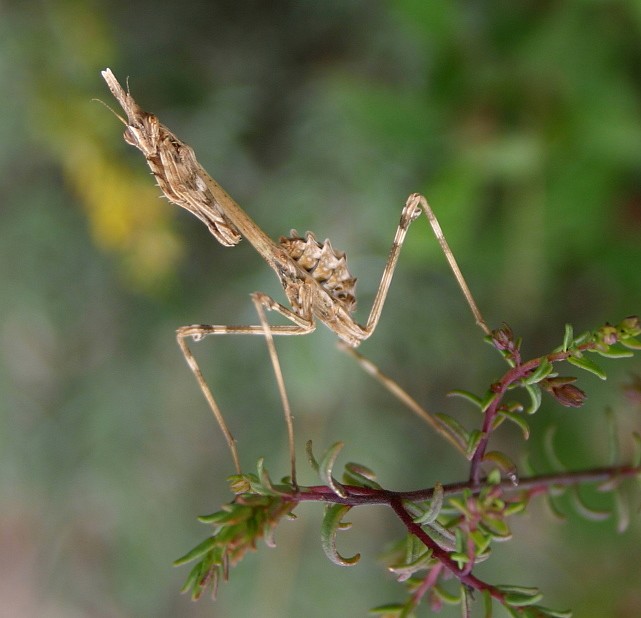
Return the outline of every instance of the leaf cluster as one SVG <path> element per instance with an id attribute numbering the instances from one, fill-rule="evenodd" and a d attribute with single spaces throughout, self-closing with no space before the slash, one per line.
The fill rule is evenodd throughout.
<path id="1" fill-rule="evenodd" d="M 474 598 L 481 597 L 487 617 L 492 616 L 494 602 L 505 608 L 510 615 L 522 617 L 566 617 L 572 614 L 540 606 L 542 595 L 538 588 L 485 582 L 474 575 L 475 566 L 491 557 L 493 543 L 512 540 L 509 518 L 525 511 L 533 498 L 544 495 L 555 512 L 561 514 L 554 501 L 567 492 L 577 513 L 595 521 L 610 516 L 610 512 L 589 507 L 579 494 L 579 485 L 598 482 L 598 490 L 613 493 L 621 531 L 628 519 L 627 510 L 615 491 L 626 477 L 641 477 L 641 436 L 635 434 L 638 454 L 630 465 L 616 462 L 617 447 L 613 445 L 611 466 L 581 471 L 567 471 L 560 463 L 553 450 L 552 431 L 546 444 L 547 458 L 555 472 L 537 475 L 525 464 L 524 477 L 505 453 L 487 448 L 492 435 L 506 420 L 518 426 L 525 441 L 530 435 L 528 417 L 538 411 L 545 392 L 564 407 L 577 408 L 585 404 L 586 394 L 575 385 L 576 377 L 558 373 L 557 366 L 564 362 L 605 379 L 605 373 L 590 356 L 597 355 L 612 359 L 626 358 L 640 348 L 641 321 L 634 316 L 575 337 L 568 325 L 561 344 L 546 355 L 523 361 L 520 341 L 507 325 L 491 332 L 487 339 L 506 361 L 509 369 L 480 396 L 461 390 L 452 393 L 477 407 L 481 413 L 481 426 L 468 430 L 453 416 L 436 414 L 437 422 L 448 432 L 470 463 L 469 480 L 449 486 L 437 482 L 431 487 L 410 492 L 395 492 L 381 487 L 374 472 L 365 465 L 349 462 L 338 479 L 334 469 L 344 443 L 338 441 L 316 459 L 309 441 L 307 445 L 308 462 L 320 480 L 320 486 L 300 487 L 288 477 L 275 485 L 260 459 L 256 473 L 229 477 L 235 500 L 200 521 L 214 527 L 210 536 L 177 561 L 177 565 L 197 560 L 183 588 L 196 600 L 208 586 L 215 593 L 218 582 L 262 538 L 272 546 L 275 527 L 302 501 L 324 502 L 325 512 L 321 528 L 321 544 L 326 556 L 336 565 L 347 567 L 357 565 L 361 555 L 343 556 L 337 546 L 337 534 L 352 527 L 344 518 L 353 507 L 377 504 L 387 505 L 404 525 L 407 533 L 385 553 L 384 560 L 388 570 L 405 589 L 406 600 L 375 607 L 371 614 L 392 618 L 411 618 L 423 603 L 436 612 L 445 604 L 459 605 L 463 616 L 469 616 Z M 511 398 L 511 393 L 518 389 L 526 393 L 527 405 Z"/>

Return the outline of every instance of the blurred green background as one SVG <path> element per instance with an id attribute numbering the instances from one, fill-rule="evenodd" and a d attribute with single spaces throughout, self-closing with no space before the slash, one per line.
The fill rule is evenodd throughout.
<path id="1" fill-rule="evenodd" d="M 367 316 L 405 198 L 416 190 L 428 195 L 489 324 L 509 323 L 524 338 L 525 356 L 543 354 L 561 341 L 564 322 L 581 331 L 641 311 L 641 1 L 598 0 L 575 2 L 283 1 L 114 2 L 63 0 L 55 2 L 0 2 L 0 183 L 1 447 L 0 614 L 8 616 L 190 616 L 361 616 L 374 605 L 402 598 L 402 592 L 376 561 L 385 544 L 403 532 L 386 510 L 352 511 L 355 527 L 341 538 L 341 551 L 364 554 L 358 567 L 343 570 L 327 562 L 319 545 L 320 506 L 303 505 L 298 521 L 282 523 L 274 550 L 261 547 L 232 572 L 217 601 L 195 604 L 177 593 L 188 570 L 171 568 L 171 562 L 208 534 L 195 518 L 229 500 L 224 477 L 233 471 L 225 444 L 174 342 L 174 328 L 189 323 L 255 323 L 249 292 L 259 290 L 283 299 L 275 277 L 247 243 L 224 250 L 198 221 L 161 199 L 140 154 L 123 143 L 121 123 L 93 97 L 116 106 L 98 71 L 109 66 L 134 96 L 196 150 L 201 163 L 274 239 L 293 228 L 313 231 L 349 254 L 350 270 L 359 277 L 359 320 Z M 342 438 L 346 457 L 374 468 L 388 488 L 412 489 L 466 478 L 466 464 L 334 347 L 336 339 L 323 326 L 312 336 L 277 342 L 296 418 L 298 446 L 311 437 L 319 449 Z M 449 411 L 469 425 L 479 419 L 458 401 L 444 399 L 452 387 L 482 392 L 504 367 L 480 337 L 424 218 L 410 232 L 378 330 L 361 349 L 433 411 Z M 628 532 L 617 536 L 614 522 L 588 523 L 572 515 L 560 525 L 539 505 L 514 523 L 515 535 L 479 573 L 494 582 L 541 586 L 548 606 L 575 608 L 577 617 L 641 615 L 641 527 L 635 512 Z M 246 470 L 263 454 L 274 478 L 287 473 L 286 438 L 276 391 L 264 344 L 256 338 L 227 337 L 193 346 L 235 432 Z M 582 410 L 561 410 L 549 400 L 534 420 L 535 434 L 526 446 L 541 471 L 550 469 L 540 451 L 544 428 L 556 423 L 560 458 L 571 468 L 607 464 L 605 407 L 616 409 L 622 436 L 639 427 L 638 408 L 626 403 L 620 388 L 640 362 L 607 363 L 608 383 L 580 376 L 590 398 Z M 518 433 L 506 427 L 495 445 L 518 454 L 523 445 Z M 301 482 L 315 482 L 301 457 Z"/>

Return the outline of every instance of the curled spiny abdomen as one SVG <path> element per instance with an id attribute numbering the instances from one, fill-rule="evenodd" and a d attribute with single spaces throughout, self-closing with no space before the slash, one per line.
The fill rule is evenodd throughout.
<path id="1" fill-rule="evenodd" d="M 280 244 L 294 261 L 307 272 L 348 312 L 354 311 L 356 305 L 355 290 L 356 280 L 347 269 L 346 258 L 344 253 L 333 249 L 329 240 L 325 240 L 323 244 L 319 243 L 312 232 L 307 232 L 304 238 L 300 237 L 296 230 L 291 230 L 289 237 L 283 237 L 279 239 Z"/>

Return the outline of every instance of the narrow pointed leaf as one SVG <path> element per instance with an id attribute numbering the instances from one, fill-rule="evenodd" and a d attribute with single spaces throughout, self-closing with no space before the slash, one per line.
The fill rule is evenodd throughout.
<path id="1" fill-rule="evenodd" d="M 567 351 L 573 343 L 573 328 L 571 324 L 566 324 L 565 329 L 563 343 L 563 351 Z"/>
<path id="2" fill-rule="evenodd" d="M 542 399 L 542 395 L 540 387 L 536 385 L 526 385 L 525 389 L 530 397 L 531 402 L 529 406 L 525 410 L 526 414 L 530 415 L 536 413 L 540 407 Z"/>
<path id="3" fill-rule="evenodd" d="M 289 492 L 285 491 L 283 487 L 279 488 L 274 485 L 268 472 L 264 465 L 264 458 L 260 458 L 258 461 L 257 468 L 258 477 L 260 480 L 260 486 L 255 488 L 261 495 L 276 496 L 290 496 Z M 287 478 L 283 480 L 287 483 Z"/>
<path id="4" fill-rule="evenodd" d="M 481 440 L 484 438 L 485 434 L 479 430 L 475 429 L 469 435 L 468 442 L 466 446 L 466 456 L 468 460 L 472 459 Z"/>
<path id="5" fill-rule="evenodd" d="M 180 566 L 196 559 L 210 551 L 217 543 L 217 537 L 211 536 L 206 539 L 184 555 L 173 562 L 173 566 Z"/>
<path id="6" fill-rule="evenodd" d="M 467 587 L 461 585 L 461 614 L 462 618 L 471 618 L 471 594 Z"/>
<path id="7" fill-rule="evenodd" d="M 571 496 L 574 507 L 578 514 L 591 521 L 603 521 L 607 519 L 611 516 L 611 512 L 604 510 L 598 510 L 588 506 L 582 498 L 576 486 L 572 488 Z"/>
<path id="8" fill-rule="evenodd" d="M 616 359 L 621 358 L 629 358 L 634 356 L 634 353 L 628 349 L 621 346 L 612 345 L 607 347 L 607 349 L 597 349 L 596 352 L 600 355 L 606 358 Z"/>
<path id="9" fill-rule="evenodd" d="M 488 590 L 484 589 L 482 593 L 483 598 L 484 610 L 484 618 L 493 618 L 492 602 L 492 598 Z"/>
<path id="10" fill-rule="evenodd" d="M 397 581 L 401 582 L 405 581 L 418 571 L 427 569 L 432 559 L 432 551 L 427 549 L 412 562 L 400 565 L 388 567 L 388 570 L 396 576 Z"/>
<path id="11" fill-rule="evenodd" d="M 633 337 L 629 337 L 627 338 L 622 340 L 621 343 L 622 345 L 627 347 L 633 350 L 641 350 L 641 340 L 638 339 Z"/>
<path id="12" fill-rule="evenodd" d="M 507 455 L 499 451 L 491 451 L 486 453 L 483 457 L 483 462 L 490 462 L 496 464 L 505 474 L 509 478 L 516 484 L 518 479 L 517 467 Z"/>
<path id="13" fill-rule="evenodd" d="M 346 493 L 340 484 L 334 479 L 332 474 L 335 461 L 338 455 L 344 446 L 344 443 L 339 441 L 333 444 L 327 451 L 319 464 L 319 475 L 322 481 L 334 491 L 334 493 L 341 497 L 346 497 Z"/>
<path id="14" fill-rule="evenodd" d="M 539 589 L 530 587 L 512 586 L 497 586 L 497 589 L 504 594 L 505 601 L 508 605 L 515 606 L 526 606 L 533 605 L 542 599 L 542 594 Z"/>
<path id="15" fill-rule="evenodd" d="M 350 485 L 354 485 L 374 489 L 381 489 L 380 484 L 376 482 L 376 474 L 370 469 L 365 466 L 352 462 L 345 464 L 345 470 L 343 474 L 343 483 Z"/>
<path id="16" fill-rule="evenodd" d="M 448 415 L 440 413 L 436 413 L 435 416 L 447 427 L 463 449 L 465 449 L 468 442 L 469 436 L 467 431 L 459 421 Z"/>
<path id="17" fill-rule="evenodd" d="M 312 448 L 312 440 L 308 440 L 306 443 L 306 453 L 308 458 L 308 462 L 314 471 L 317 473 L 319 472 L 319 465 L 317 461 L 314 456 Z"/>
<path id="18" fill-rule="evenodd" d="M 574 365 L 593 374 L 600 378 L 600 379 L 605 380 L 607 376 L 601 367 L 593 361 L 585 356 L 577 357 L 579 356 L 570 356 L 566 359 L 570 364 Z"/>
<path id="19" fill-rule="evenodd" d="M 340 566 L 354 566 L 360 559 L 360 554 L 356 554 L 349 558 L 345 558 L 338 553 L 336 546 L 336 535 L 338 531 L 347 529 L 351 524 L 342 521 L 342 517 L 352 508 L 348 505 L 334 504 L 327 506 L 321 529 L 321 541 L 323 550 L 329 559 L 334 563 Z"/>
<path id="20" fill-rule="evenodd" d="M 530 375 L 523 379 L 523 384 L 535 384 L 539 382 L 544 378 L 548 376 L 553 370 L 553 364 L 546 358 L 548 357 L 543 357 L 539 365 Z"/>
<path id="21" fill-rule="evenodd" d="M 202 568 L 202 563 L 197 563 L 191 570 L 182 587 L 179 593 L 183 594 L 193 588 L 197 583 L 201 576 Z"/>
<path id="22" fill-rule="evenodd" d="M 480 398 L 476 395 L 468 391 L 460 389 L 456 389 L 451 391 L 446 394 L 451 397 L 459 397 L 465 399 L 477 407 L 482 409 L 482 402 Z"/>
<path id="23" fill-rule="evenodd" d="M 489 534 L 490 534 L 495 541 L 506 541 L 512 539 L 512 533 L 508 525 L 504 519 L 497 519 L 486 517 L 482 519 L 479 525 Z"/>
<path id="24" fill-rule="evenodd" d="M 448 591 L 441 586 L 436 584 L 433 589 L 434 593 L 445 603 L 449 605 L 458 605 L 460 601 L 460 597 L 459 594 L 452 593 Z"/>
<path id="25" fill-rule="evenodd" d="M 536 606 L 536 610 L 540 613 L 538 614 L 549 618 L 572 618 L 572 610 L 555 610 L 547 608 L 540 606 Z"/>
<path id="26" fill-rule="evenodd" d="M 430 524 L 435 521 L 443 505 L 444 493 L 443 487 L 441 483 L 437 482 L 435 485 L 431 500 L 428 506 L 421 515 L 414 519 L 414 522 L 420 525 L 425 524 Z"/>
<path id="27" fill-rule="evenodd" d="M 518 426 L 522 433 L 525 440 L 529 440 L 530 430 L 529 425 L 523 416 L 520 414 L 504 411 L 500 411 L 497 416 L 503 417 Z"/>
<path id="28" fill-rule="evenodd" d="M 202 522 L 220 526 L 237 524 L 250 518 L 253 514 L 254 510 L 249 506 L 234 504 L 232 508 L 227 511 L 220 511 L 209 516 L 199 517 L 198 520 Z"/>
<path id="29" fill-rule="evenodd" d="M 495 393 L 488 389 L 485 394 L 485 395 L 481 401 L 482 411 L 484 412 L 488 409 L 491 404 L 499 395 Z"/>
<path id="30" fill-rule="evenodd" d="M 224 511 L 217 511 L 211 514 L 197 517 L 198 521 L 202 523 L 209 524 L 216 524 L 224 522 L 228 516 L 228 512 Z"/>
<path id="31" fill-rule="evenodd" d="M 378 616 L 382 616 L 385 618 L 400 618 L 401 614 L 405 607 L 403 604 L 397 603 L 391 603 L 389 604 L 381 605 L 371 609 L 367 611 L 369 615 Z"/>
<path id="32" fill-rule="evenodd" d="M 550 513 L 559 521 L 564 521 L 567 519 L 566 515 L 562 512 L 552 497 L 549 494 L 546 498 L 545 503 L 548 508 Z"/>
<path id="33" fill-rule="evenodd" d="M 440 546 L 443 549 L 447 551 L 453 551 L 456 546 L 456 540 L 452 532 L 443 526 L 438 521 L 434 521 L 429 524 L 425 524 L 425 530 L 432 540 Z"/>

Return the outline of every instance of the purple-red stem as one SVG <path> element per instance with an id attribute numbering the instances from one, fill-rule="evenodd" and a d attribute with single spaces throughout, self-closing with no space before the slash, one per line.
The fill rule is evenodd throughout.
<path id="1" fill-rule="evenodd" d="M 506 372 L 499 382 L 494 385 L 493 390 L 496 394 L 492 402 L 485 412 L 482 430 L 483 435 L 477 447 L 471 460 L 470 471 L 470 480 L 473 486 L 479 486 L 481 479 L 481 464 L 485 455 L 492 431 L 492 426 L 504 396 L 510 386 L 522 379 L 537 368 L 541 363 L 543 359 L 547 359 L 550 363 L 564 361 L 573 353 L 569 351 L 550 354 L 518 365 Z M 580 352 L 595 348 L 593 341 L 577 347 Z"/>
<path id="2" fill-rule="evenodd" d="M 318 501 L 354 506 L 379 504 L 390 505 L 393 500 L 423 501 L 432 499 L 434 488 L 402 492 L 358 486 L 342 485 L 347 497 L 338 496 L 329 486 L 319 486 L 299 487 L 299 490 L 290 494 L 292 499 L 297 502 Z M 641 474 L 641 466 L 623 465 L 625 466 L 602 467 L 572 472 L 562 472 L 521 478 L 516 486 L 510 479 L 503 480 L 498 486 L 506 493 L 513 493 L 519 491 L 528 491 L 532 497 L 547 492 L 551 486 L 569 486 L 584 483 L 601 483 L 616 478 L 625 478 Z M 481 488 L 469 481 L 443 485 L 444 496 L 459 494 L 467 489 L 478 495 Z"/>

